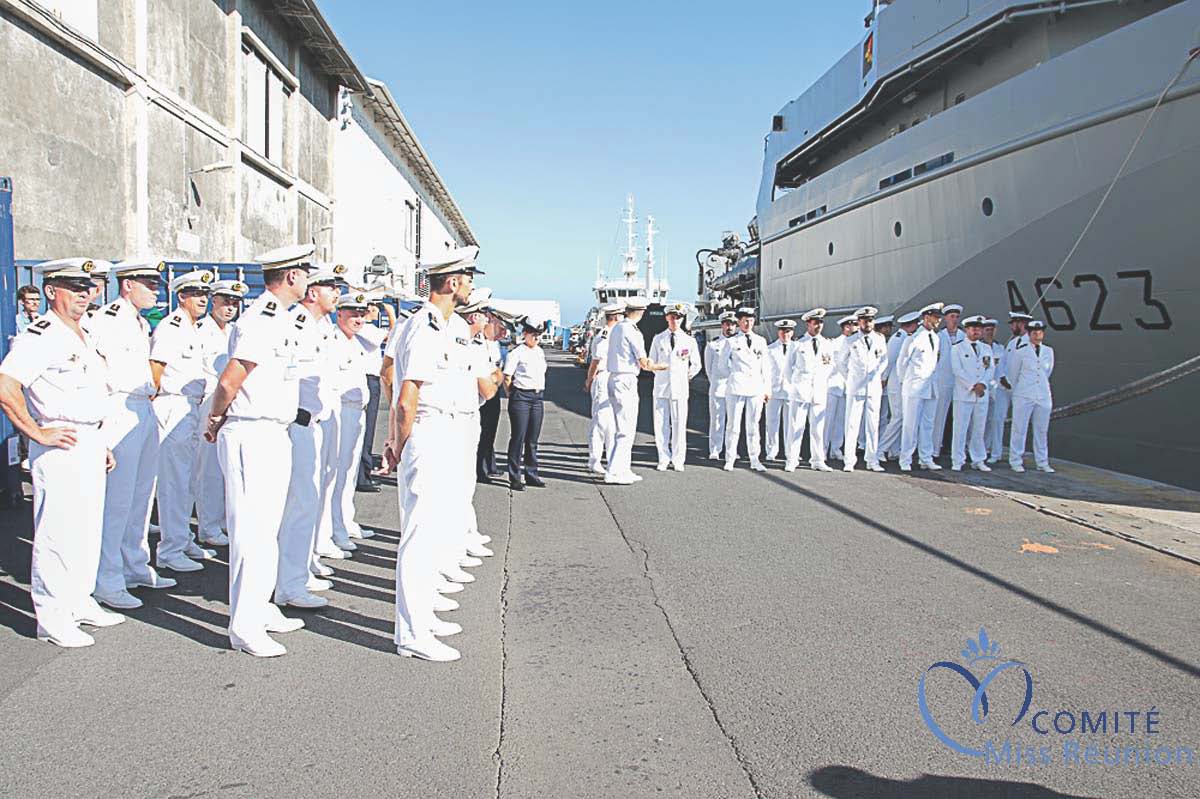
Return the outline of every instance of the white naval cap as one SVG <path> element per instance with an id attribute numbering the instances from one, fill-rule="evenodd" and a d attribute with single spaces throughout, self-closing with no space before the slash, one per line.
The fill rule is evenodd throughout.
<path id="1" fill-rule="evenodd" d="M 742 306 L 737 309 L 734 316 L 738 318 L 745 317 L 756 317 L 756 310 L 748 306 Z"/>
<path id="2" fill-rule="evenodd" d="M 624 311 L 624 306 L 618 303 L 610 303 L 605 305 L 600 309 L 605 316 L 613 316 L 622 314 Z"/>
<path id="3" fill-rule="evenodd" d="M 987 318 L 983 320 L 983 324 L 986 328 L 988 326 L 993 327 L 998 326 L 998 320 L 994 318 Z"/>
<path id="4" fill-rule="evenodd" d="M 983 326 L 985 323 L 985 318 L 981 315 L 975 315 L 966 318 L 962 322 L 963 327 Z"/>
<path id="5" fill-rule="evenodd" d="M 914 311 L 902 315 L 897 319 L 897 323 L 900 325 L 915 323 L 919 321 L 921 316 L 921 312 Z"/>
<path id="6" fill-rule="evenodd" d="M 195 270 L 176 276 L 170 283 L 169 289 L 171 293 L 177 293 L 185 289 L 210 291 L 213 280 L 212 272 L 205 270 Z"/>
<path id="7" fill-rule="evenodd" d="M 322 264 L 308 275 L 308 286 L 321 285 L 335 285 L 345 282 L 345 276 L 347 269 L 343 264 Z"/>
<path id="8" fill-rule="evenodd" d="M 919 313 L 922 315 L 931 314 L 942 315 L 943 311 L 943 302 L 934 302 L 922 307 Z"/>
<path id="9" fill-rule="evenodd" d="M 1029 314 L 1024 312 L 1009 311 L 1009 318 L 1010 322 L 1015 321 L 1029 321 L 1034 318 Z"/>
<path id="10" fill-rule="evenodd" d="M 736 314 L 731 311 L 725 311 L 718 318 L 719 322 L 732 322 L 736 321 Z"/>
<path id="11" fill-rule="evenodd" d="M 42 262 L 37 264 L 33 268 L 33 272 L 42 276 L 43 281 L 56 279 L 63 280 L 91 280 L 98 276 L 103 276 L 109 271 L 112 265 L 107 261 L 81 257 L 72 257 Z"/>
<path id="12" fill-rule="evenodd" d="M 856 324 L 857 320 L 856 315 L 848 315 L 839 319 L 838 322 L 839 326 L 852 325 Z"/>
<path id="13" fill-rule="evenodd" d="M 1027 330 L 1032 331 L 1045 329 L 1045 322 L 1038 320 L 1030 320 L 1027 325 Z"/>
<path id="14" fill-rule="evenodd" d="M 665 309 L 665 315 L 674 315 L 685 319 L 687 315 L 687 307 L 682 303 L 675 303 Z"/>
<path id="15" fill-rule="evenodd" d="M 457 309 L 459 313 L 464 315 L 478 312 L 486 309 L 493 294 L 492 288 L 478 287 L 472 290 L 465 305 L 461 308 Z"/>
<path id="16" fill-rule="evenodd" d="M 871 306 L 864 306 L 856 311 L 854 315 L 856 319 L 867 318 L 875 318 L 878 314 L 878 309 Z"/>
<path id="17" fill-rule="evenodd" d="M 136 257 L 125 259 L 113 265 L 110 271 L 118 278 L 149 277 L 159 278 L 166 269 L 166 265 L 164 261 L 154 258 L 140 258 Z"/>
<path id="18" fill-rule="evenodd" d="M 796 322 L 791 319 L 783 319 L 775 322 L 775 327 L 779 329 L 786 329 L 790 330 L 796 328 Z"/>
<path id="19" fill-rule="evenodd" d="M 802 321 L 807 322 L 814 319 L 823 320 L 827 314 L 826 309 L 818 307 L 805 312 L 801 317 Z"/>
<path id="20" fill-rule="evenodd" d="M 230 279 L 218 280 L 212 283 L 211 290 L 213 295 L 217 295 L 234 297 L 239 299 L 243 298 L 248 290 L 246 284 L 238 280 Z"/>
<path id="21" fill-rule="evenodd" d="M 361 310 L 366 311 L 370 304 L 370 300 L 368 296 L 365 292 L 358 291 L 341 295 L 338 299 L 336 308 L 339 310 Z"/>
<path id="22" fill-rule="evenodd" d="M 316 248 L 312 243 L 302 244 L 289 245 L 271 250 L 260 254 L 254 258 L 255 262 L 261 265 L 262 271 L 266 271 L 289 268 L 302 268 L 314 271 L 317 267 L 312 258 Z"/>
<path id="23" fill-rule="evenodd" d="M 636 296 L 628 298 L 626 302 L 625 307 L 627 311 L 645 310 L 650 304 L 647 298 L 643 296 Z"/>
<path id="24" fill-rule="evenodd" d="M 942 310 L 943 314 L 956 313 L 962 314 L 963 310 L 962 304 L 952 303 L 943 306 Z"/>
<path id="25" fill-rule="evenodd" d="M 893 324 L 895 320 L 893 315 L 889 314 L 876 317 L 875 322 L 877 327 L 882 325 Z"/>
<path id="26" fill-rule="evenodd" d="M 421 261 L 420 268 L 424 269 L 429 275 L 449 275 L 469 272 L 477 274 L 485 274 L 475 266 L 479 251 L 479 246 L 471 245 L 472 246 L 453 248 Z"/>

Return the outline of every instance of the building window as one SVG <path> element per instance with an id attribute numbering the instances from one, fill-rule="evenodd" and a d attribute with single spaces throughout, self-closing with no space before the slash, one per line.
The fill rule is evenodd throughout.
<path id="1" fill-rule="evenodd" d="M 406 211 L 406 215 L 404 237 L 404 245 L 407 250 L 416 253 L 417 231 L 417 208 L 416 204 L 408 200 L 405 201 Z"/>
<path id="2" fill-rule="evenodd" d="M 255 49 L 244 44 L 242 48 L 244 81 L 243 141 L 251 149 L 275 163 L 283 165 L 286 122 L 286 104 L 294 88 L 290 81 L 280 74 L 268 60 Z"/>

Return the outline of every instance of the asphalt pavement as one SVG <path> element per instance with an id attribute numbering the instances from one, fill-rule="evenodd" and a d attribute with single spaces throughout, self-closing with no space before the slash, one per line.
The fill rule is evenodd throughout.
<path id="1" fill-rule="evenodd" d="M 1200 639 L 1196 615 L 1200 567 L 1043 513 L 949 475 L 845 473 L 750 471 L 744 458 L 732 475 L 707 458 L 704 382 L 694 384 L 687 470 L 656 472 L 646 380 L 634 467 L 645 479 L 634 486 L 607 486 L 586 472 L 587 408 L 582 369 L 553 355 L 542 439 L 544 488 L 514 494 L 503 484 L 479 486 L 475 508 L 495 550 L 445 618 L 462 622 L 459 663 L 433 664 L 397 657 L 391 644 L 397 516 L 395 488 L 358 496 L 359 520 L 378 532 L 336 568 L 330 608 L 299 612 L 307 628 L 278 638 L 289 648 L 286 657 L 262 661 L 228 649 L 226 555 L 167 592 L 138 591 L 147 604 L 121 626 L 97 631 L 95 647 L 65 651 L 35 640 L 28 592 L 30 505 L 0 515 L 0 796 L 71 797 L 833 797 L 1192 797 L 1200 795 L 1200 762 L 1186 763 L 1200 748 Z"/>

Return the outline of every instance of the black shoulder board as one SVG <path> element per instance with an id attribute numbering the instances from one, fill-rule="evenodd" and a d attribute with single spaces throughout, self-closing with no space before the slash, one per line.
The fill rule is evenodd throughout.
<path id="1" fill-rule="evenodd" d="M 105 315 L 111 316 L 113 317 L 117 316 L 120 310 L 120 305 L 114 303 L 108 307 L 105 311 Z"/>
<path id="2" fill-rule="evenodd" d="M 173 327 L 181 327 L 181 319 L 177 316 L 173 316 L 169 324 Z"/>
<path id="3" fill-rule="evenodd" d="M 440 330 L 440 329 L 431 313 L 428 317 L 428 323 L 430 327 L 436 330 Z"/>
<path id="4" fill-rule="evenodd" d="M 302 325 L 306 320 L 305 314 L 301 313 L 296 316 L 296 322 Z"/>
<path id="5" fill-rule="evenodd" d="M 261 312 L 261 315 L 268 317 L 275 317 L 275 302 L 268 302 L 264 308 Z"/>
<path id="6" fill-rule="evenodd" d="M 41 335 L 43 330 L 47 329 L 50 325 L 50 321 L 42 319 L 37 321 L 27 328 L 27 332 L 37 335 Z"/>
<path id="7" fill-rule="evenodd" d="M 297 320 L 294 326 L 297 330 L 303 330 L 305 326 L 301 318 Z"/>
<path id="8" fill-rule="evenodd" d="M 1017 344 L 1015 348 L 1014 346 L 1014 351 L 1022 348 L 1028 346 L 1023 340 L 1022 342 Z"/>
<path id="9" fill-rule="evenodd" d="M 265 305 L 266 310 L 275 311 L 277 307 L 276 301 L 268 301 Z"/>

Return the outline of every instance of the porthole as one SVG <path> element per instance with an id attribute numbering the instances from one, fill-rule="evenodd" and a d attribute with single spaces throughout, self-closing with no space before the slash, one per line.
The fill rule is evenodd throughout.
<path id="1" fill-rule="evenodd" d="M 990 217 L 994 211 L 994 203 L 990 197 L 985 197 L 982 202 L 982 211 L 984 215 Z"/>
<path id="2" fill-rule="evenodd" d="M 901 237 L 902 233 L 902 226 L 901 222 L 897 221 L 894 225 L 894 234 L 897 238 Z"/>
<path id="3" fill-rule="evenodd" d="M 783 259 L 779 259 L 778 262 L 778 269 L 782 271 L 783 265 Z"/>
<path id="4" fill-rule="evenodd" d="M 831 257 L 834 253 L 834 245 L 831 241 L 828 245 L 828 253 Z"/>

